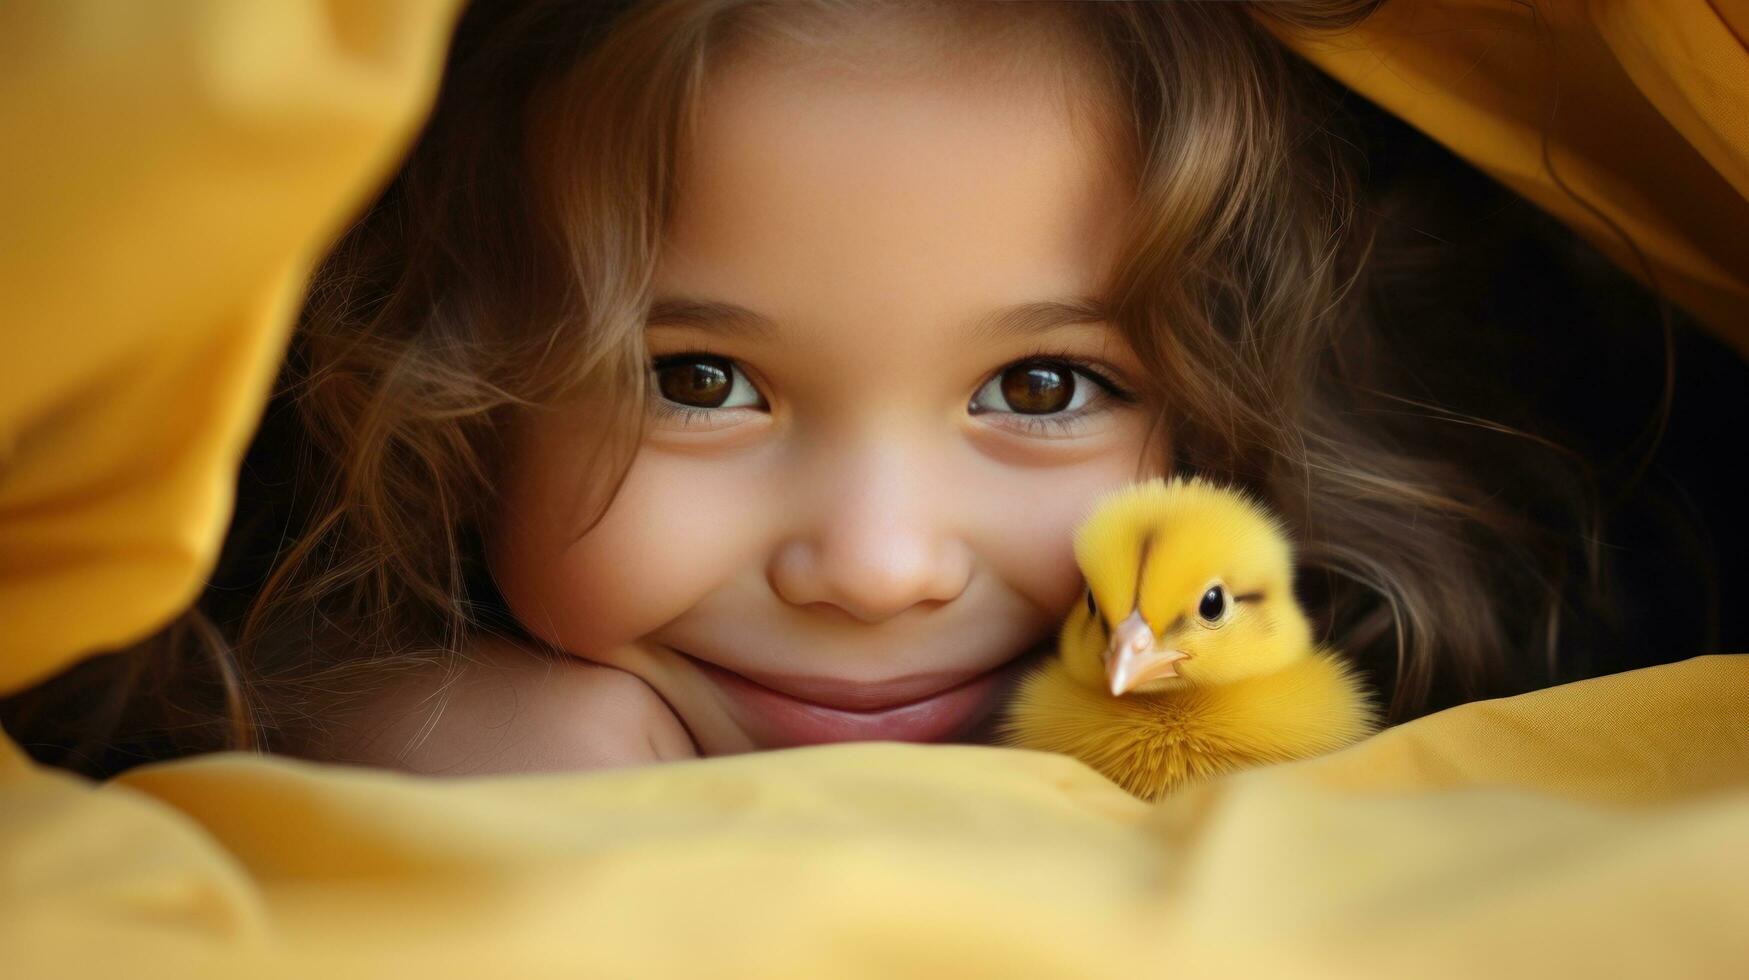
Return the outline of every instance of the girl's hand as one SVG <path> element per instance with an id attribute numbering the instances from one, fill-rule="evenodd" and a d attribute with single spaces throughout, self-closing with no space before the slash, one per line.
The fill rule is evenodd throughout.
<path id="1" fill-rule="evenodd" d="M 571 658 L 551 659 L 501 640 L 482 640 L 448 683 L 436 671 L 399 681 L 355 715 L 350 727 L 319 755 L 332 760 L 439 775 L 605 769 L 696 757 L 695 746 L 682 723 L 648 684 L 628 672 Z"/>

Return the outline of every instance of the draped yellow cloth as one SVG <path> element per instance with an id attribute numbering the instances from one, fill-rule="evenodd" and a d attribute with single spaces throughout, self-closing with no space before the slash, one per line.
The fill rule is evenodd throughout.
<path id="1" fill-rule="evenodd" d="M 828 976 L 1477 975 L 1749 975 L 1749 656 L 1713 656 L 1445 711 L 1321 760 L 1245 772 L 1148 808 L 1067 758 L 995 748 L 866 744 L 808 748 L 610 773 L 444 780 L 222 754 L 144 768 L 102 785 L 38 767 L 0 737 L 0 973 L 8 977 L 634 975 Z M 141 3 L 69 0 L 0 8 L 0 693 L 24 688 L 86 655 L 145 636 L 190 600 L 213 561 L 231 504 L 231 485 L 312 260 L 393 165 L 430 102 L 454 10 L 425 0 Z M 1359 32 L 1297 44 L 1332 72 L 1480 164 L 1608 249 L 1617 229 L 1634 239 L 1659 285 L 1743 350 L 1749 186 L 1745 6 L 1740 0 L 1515 4 L 1508 2 L 1391 3 Z M 1536 87 L 1554 77 L 1563 96 L 1551 131 Z M 1581 204 L 1537 166 L 1545 131 L 1556 171 Z"/>
<path id="2" fill-rule="evenodd" d="M 1746 356 L 1749 351 L 1749 0 L 1395 0 L 1343 34 L 1309 37 L 1277 30 L 1300 54 L 1563 220 L 1624 268 L 1659 288 Z"/>

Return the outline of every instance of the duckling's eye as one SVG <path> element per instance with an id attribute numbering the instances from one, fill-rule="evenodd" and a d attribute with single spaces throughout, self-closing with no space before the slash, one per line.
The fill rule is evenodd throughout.
<path id="1" fill-rule="evenodd" d="M 1210 624 L 1218 624 L 1224 618 L 1228 608 L 1228 597 L 1223 587 L 1219 585 L 1213 585 L 1208 588 L 1203 595 L 1200 602 L 1198 612 L 1201 619 Z"/>
<path id="2" fill-rule="evenodd" d="M 1092 592 L 1090 588 L 1085 595 L 1085 601 L 1089 614 L 1097 618 L 1098 616 L 1098 608 Z"/>

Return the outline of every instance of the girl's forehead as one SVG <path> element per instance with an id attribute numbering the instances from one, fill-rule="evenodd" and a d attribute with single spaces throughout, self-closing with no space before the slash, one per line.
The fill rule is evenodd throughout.
<path id="1" fill-rule="evenodd" d="M 826 77 L 785 64 L 743 58 L 712 76 L 682 174 L 657 274 L 658 296 L 706 298 L 737 304 L 783 322 L 933 322 L 978 317 L 1009 305 L 1100 296 L 1115 256 L 1130 194 L 1120 176 L 1083 132 L 1052 83 L 996 87 L 955 76 Z"/>

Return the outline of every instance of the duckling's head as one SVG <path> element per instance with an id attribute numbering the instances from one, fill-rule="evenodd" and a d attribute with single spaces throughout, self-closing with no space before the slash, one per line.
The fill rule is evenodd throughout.
<path id="1" fill-rule="evenodd" d="M 1292 551 L 1285 529 L 1269 511 L 1243 492 L 1200 479 L 1155 479 L 1118 489 L 1101 498 L 1076 533 L 1074 549 L 1089 590 L 1062 628 L 1060 651 L 1072 678 L 1116 696 L 1226 683 L 1279 670 L 1310 651 L 1310 626 L 1292 592 Z"/>

